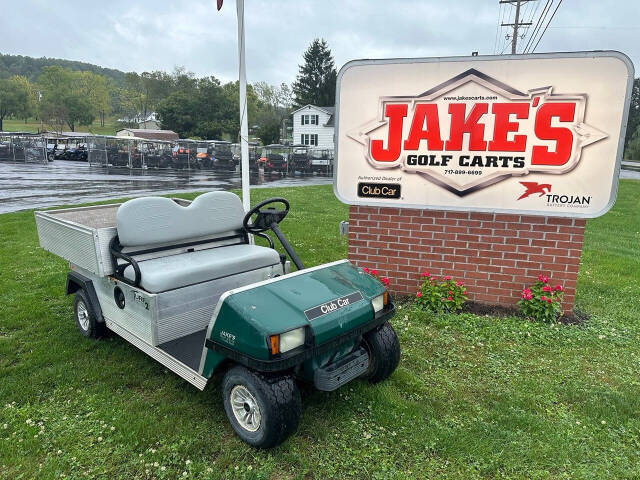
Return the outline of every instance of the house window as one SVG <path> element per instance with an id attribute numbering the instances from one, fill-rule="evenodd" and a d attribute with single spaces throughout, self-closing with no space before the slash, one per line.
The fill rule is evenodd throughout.
<path id="1" fill-rule="evenodd" d="M 308 124 L 314 125 L 318 125 L 319 123 L 319 116 L 317 115 L 310 115 L 306 114 L 308 115 L 301 115 L 301 124 L 304 125 L 310 125 Z"/>
<path id="2" fill-rule="evenodd" d="M 318 144 L 318 134 L 301 134 L 301 144 L 306 145 L 317 146 Z"/>

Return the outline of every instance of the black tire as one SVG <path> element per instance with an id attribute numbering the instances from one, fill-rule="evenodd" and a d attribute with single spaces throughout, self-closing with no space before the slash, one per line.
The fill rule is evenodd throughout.
<path id="1" fill-rule="evenodd" d="M 96 339 L 103 336 L 105 329 L 103 323 L 98 322 L 92 305 L 87 294 L 83 289 L 79 289 L 75 294 L 73 303 L 74 311 L 74 315 L 76 326 L 83 336 Z M 81 317 L 85 315 L 87 316 L 84 322 Z"/>
<path id="2" fill-rule="evenodd" d="M 400 344 L 396 333 L 390 323 L 385 322 L 382 326 L 365 334 L 363 339 L 363 343 L 365 348 L 369 354 L 369 368 L 362 377 L 372 383 L 377 383 L 382 381 L 389 377 L 395 370 L 399 364 L 400 356 Z"/>
<path id="3" fill-rule="evenodd" d="M 301 399 L 299 390 L 293 378 L 285 375 L 267 376 L 250 370 L 242 366 L 234 366 L 226 372 L 222 382 L 222 392 L 225 411 L 233 429 L 242 440 L 252 446 L 259 448 L 269 448 L 278 445 L 288 438 L 297 428 L 301 414 Z M 255 431 L 245 428 L 237 419 L 231 404 L 231 394 L 235 387 L 243 387 L 250 393 L 257 404 L 261 418 Z M 243 408 L 246 410 L 251 408 L 246 401 Z"/>

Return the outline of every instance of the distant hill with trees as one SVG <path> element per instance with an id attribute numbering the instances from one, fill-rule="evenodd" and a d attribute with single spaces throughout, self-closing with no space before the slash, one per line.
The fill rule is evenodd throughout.
<path id="1" fill-rule="evenodd" d="M 23 76 L 33 83 L 39 77 L 45 67 L 53 66 L 57 66 L 75 71 L 86 71 L 106 77 L 112 80 L 116 86 L 120 86 L 124 85 L 126 73 L 120 70 L 102 67 L 93 64 L 77 61 L 43 57 L 37 58 L 19 55 L 0 54 L 0 79 L 5 79 L 14 76 Z"/>

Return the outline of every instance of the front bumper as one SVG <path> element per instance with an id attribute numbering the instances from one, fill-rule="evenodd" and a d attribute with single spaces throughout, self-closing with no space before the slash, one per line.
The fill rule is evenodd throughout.
<path id="1" fill-rule="evenodd" d="M 363 347 L 360 347 L 353 352 L 339 360 L 324 367 L 316 369 L 314 373 L 314 385 L 318 390 L 327 391 L 333 391 L 345 384 L 365 373 L 369 366 L 369 356 L 367 352 Z"/>
<path id="2" fill-rule="evenodd" d="M 396 308 L 390 302 L 387 307 L 376 315 L 374 319 L 319 345 L 300 347 L 302 351 L 296 349 L 278 358 L 266 360 L 253 358 L 210 339 L 205 340 L 205 346 L 210 349 L 240 364 L 257 371 L 264 372 L 277 372 L 291 369 L 311 358 L 335 350 L 340 346 L 361 336 L 366 333 L 379 327 L 393 317 Z"/>

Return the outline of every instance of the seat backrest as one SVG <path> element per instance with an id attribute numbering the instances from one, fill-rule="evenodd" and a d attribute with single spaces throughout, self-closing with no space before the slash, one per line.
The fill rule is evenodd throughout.
<path id="1" fill-rule="evenodd" d="M 167 245 L 187 242 L 192 240 L 237 233 L 242 227 L 244 211 L 240 197 L 230 192 L 215 191 L 200 195 L 189 206 L 181 206 L 169 198 L 159 197 L 143 197 L 130 200 L 122 204 L 117 211 L 116 220 L 119 242 L 124 247 L 151 246 L 161 244 Z"/>

